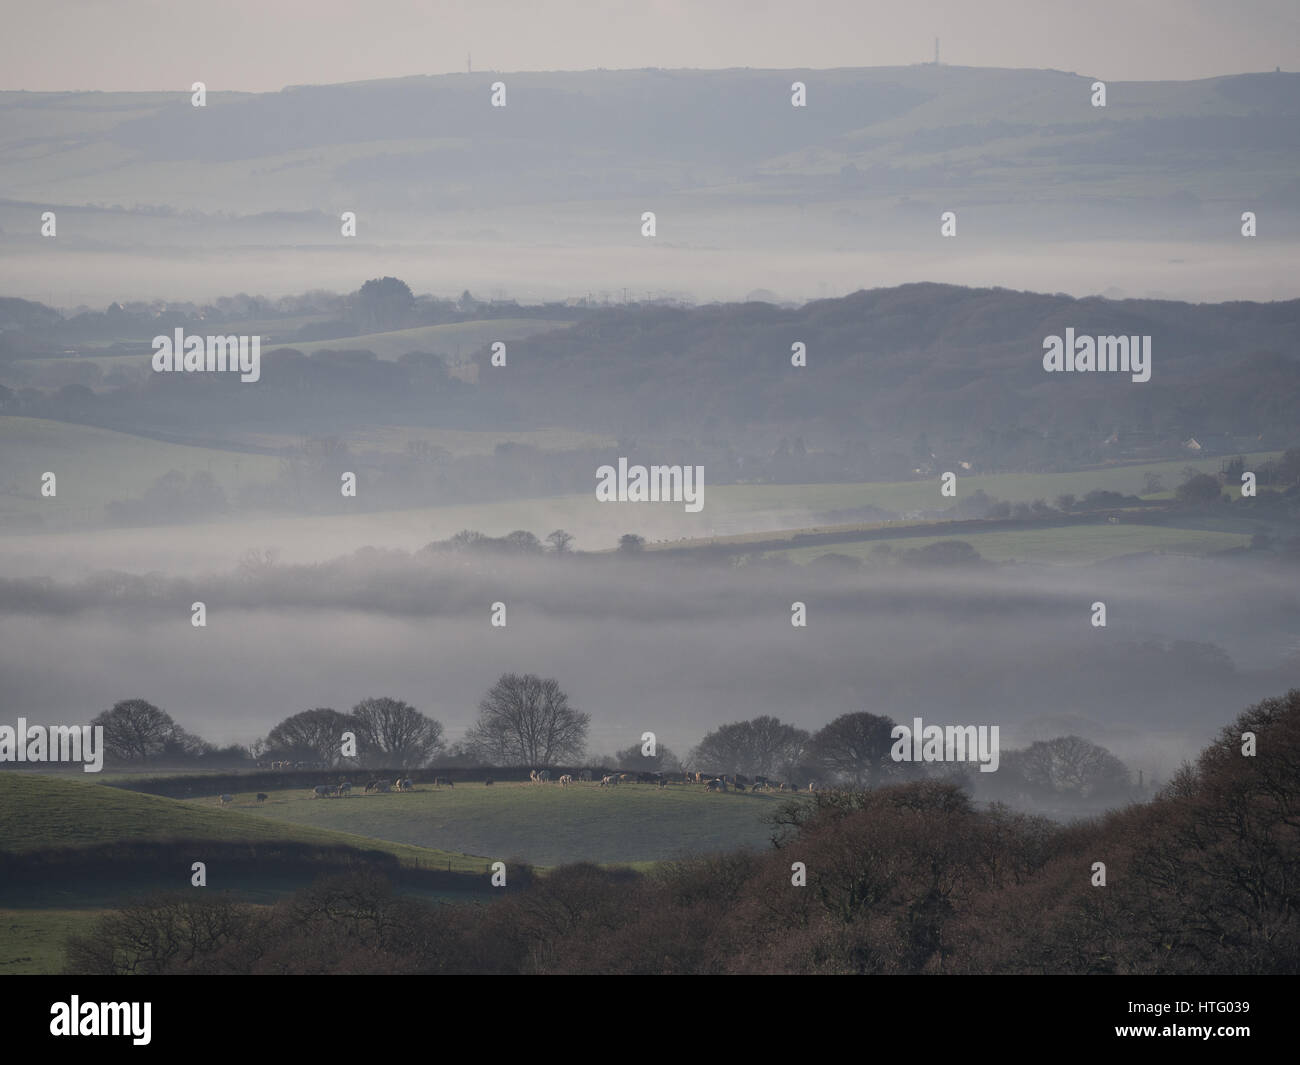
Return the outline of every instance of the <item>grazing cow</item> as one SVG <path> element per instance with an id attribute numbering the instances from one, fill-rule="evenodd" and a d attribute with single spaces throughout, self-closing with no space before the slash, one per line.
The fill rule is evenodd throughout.
<path id="1" fill-rule="evenodd" d="M 312 790 L 315 798 L 327 797 L 331 795 L 337 794 L 337 786 L 329 785 L 318 785 Z"/>
<path id="2" fill-rule="evenodd" d="M 607 786 L 612 787 L 617 786 L 618 782 L 618 778 L 613 775 L 607 775 L 602 778 L 600 785 L 602 788 Z"/>
<path id="3" fill-rule="evenodd" d="M 234 802 L 234 796 L 229 794 L 222 794 L 220 797 L 220 805 L 224 806 Z"/>
<path id="4" fill-rule="evenodd" d="M 386 781 L 378 781 L 374 783 L 374 790 L 378 793 L 389 793 L 391 790 L 391 785 Z"/>
<path id="5" fill-rule="evenodd" d="M 719 779 L 714 779 L 708 781 L 705 785 L 706 791 L 710 792 L 717 791 L 725 791 L 725 783 Z"/>
<path id="6" fill-rule="evenodd" d="M 340 796 L 349 796 L 352 786 L 350 782 L 342 782 L 338 787 L 338 792 Z"/>
<path id="7" fill-rule="evenodd" d="M 368 794 L 376 790 L 377 786 L 377 781 L 372 780 L 367 782 L 364 788 L 364 793 Z"/>
<path id="8" fill-rule="evenodd" d="M 733 785 L 734 789 L 738 792 L 743 792 L 747 789 L 745 785 L 736 781 Z"/>
<path id="9" fill-rule="evenodd" d="M 257 793 L 256 798 L 257 804 L 263 804 L 268 797 L 268 795 L 264 793 Z"/>
<path id="10" fill-rule="evenodd" d="M 569 773 L 564 775 L 560 776 L 558 782 L 563 788 L 573 783 L 573 777 Z"/>

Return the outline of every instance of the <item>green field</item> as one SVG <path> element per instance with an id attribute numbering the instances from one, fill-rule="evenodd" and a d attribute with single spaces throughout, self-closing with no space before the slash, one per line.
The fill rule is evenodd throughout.
<path id="1" fill-rule="evenodd" d="M 308 354 L 327 349 L 371 350 L 381 359 L 394 360 L 409 352 L 422 351 L 466 356 L 485 345 L 498 340 L 508 342 L 555 329 L 567 328 L 571 323 L 544 319 L 520 318 L 499 318 L 419 327 L 330 340 L 299 343 L 281 342 L 275 346 L 289 346 Z"/>
<path id="2" fill-rule="evenodd" d="M 346 847 L 395 855 L 405 867 L 485 874 L 489 861 L 479 858 L 291 822 L 293 820 L 253 815 L 253 795 L 241 795 L 232 807 L 220 808 L 216 797 L 185 801 L 143 794 L 84 779 L 18 771 L 0 773 L 0 851 L 31 853 L 54 848 L 74 850 L 115 843 L 277 843 L 280 842 Z M 0 884 L 0 974 L 53 973 L 62 970 L 66 936 L 86 930 L 107 909 L 117 906 L 124 897 L 188 885 L 188 857 L 202 859 L 202 852 L 187 857 L 178 865 L 175 883 L 160 884 L 156 876 L 135 874 L 124 863 L 106 866 L 98 876 L 63 876 L 52 882 Z M 224 877 L 218 865 L 209 869 L 209 889 L 234 893 L 240 900 L 265 904 L 305 886 L 317 874 L 270 868 L 265 873 L 242 871 Z M 412 892 L 428 899 L 465 897 L 443 889 L 412 888 Z M 277 796 L 267 806 L 291 800 Z"/>
<path id="3" fill-rule="evenodd" d="M 244 335 L 262 335 L 262 354 L 286 346 L 310 355 L 325 350 L 370 350 L 381 360 L 392 361 L 409 352 L 420 351 L 465 357 L 493 341 L 513 341 L 554 329 L 566 328 L 572 323 L 547 319 L 521 318 L 500 318 L 441 324 L 317 341 L 294 342 L 290 335 L 310 318 L 264 322 L 240 322 L 206 326 L 205 334 L 219 335 L 229 332 Z M 39 372 L 42 368 L 67 364 L 95 363 L 104 374 L 117 367 L 149 368 L 152 355 L 152 338 L 119 338 L 112 338 L 112 343 L 133 342 L 140 344 L 140 352 L 131 354 L 97 354 L 91 344 L 77 350 L 83 352 L 75 359 L 31 359 L 17 360 L 23 369 Z"/>
<path id="4" fill-rule="evenodd" d="M 581 860 L 646 868 L 653 862 L 692 854 L 769 846 L 769 829 L 763 819 L 791 796 L 779 794 L 711 794 L 695 784 L 668 787 L 627 784 L 610 790 L 584 782 L 568 787 L 501 782 L 490 787 L 470 782 L 453 789 L 419 785 L 413 793 L 314 799 L 305 788 L 270 792 L 266 803 L 258 807 L 251 792 L 237 794 L 235 804 L 221 809 L 215 796 L 183 801 L 129 791 L 97 782 L 46 774 L 9 772 L 0 774 L 0 840 L 5 851 L 24 852 L 141 841 L 292 842 L 341 845 L 396 855 L 404 865 L 482 874 L 490 861 L 527 861 L 540 867 Z M 97 917 L 129 895 L 159 889 L 157 880 L 132 875 L 129 868 L 113 868 L 98 877 L 49 883 L 0 885 L 0 974 L 59 972 L 64 964 L 64 937 L 86 930 Z M 304 877 L 269 870 L 221 878 L 219 867 L 209 869 L 209 888 L 231 892 L 244 901 L 266 904 L 305 885 Z M 414 891 L 432 899 L 458 897 L 439 889 Z M 174 887 L 182 886 L 189 874 L 183 862 Z"/>
<path id="5" fill-rule="evenodd" d="M 751 541 L 828 529 L 811 525 L 816 514 L 876 504 L 899 514 L 941 506 L 937 478 L 914 482 L 789 485 L 705 485 L 705 510 L 687 514 L 680 504 L 601 504 L 594 499 L 594 470 L 591 492 L 504 502 L 449 505 L 353 515 L 239 518 L 240 540 L 252 545 L 279 548 L 284 562 L 321 561 L 368 546 L 415 550 L 468 527 L 496 537 L 521 528 L 542 536 L 559 527 L 574 533 L 578 550 L 612 549 L 624 532 L 646 536 L 649 549 L 720 544 L 740 547 Z M 209 461 L 229 494 L 237 480 L 221 473 L 233 465 L 239 479 L 273 479 L 279 468 L 275 458 L 169 445 L 120 433 L 24 418 L 0 418 L 0 450 L 13 441 L 21 461 L 6 463 L 0 484 L 0 529 L 6 513 L 53 513 L 49 523 L 56 528 L 86 523 L 86 507 L 98 521 L 104 501 L 138 495 L 160 473 L 172 468 L 207 469 Z M 958 479 L 959 497 L 977 490 L 1014 503 L 1104 489 L 1137 494 L 1147 471 L 1162 474 L 1167 485 L 1180 483 L 1184 467 L 1217 473 L 1222 460 L 1215 458 L 1048 474 L 969 475 Z M 94 533 L 68 532 L 58 536 L 14 536 L 7 541 L 18 551 L 39 553 L 56 548 L 71 557 L 112 551 L 119 539 L 164 561 L 186 546 L 226 542 L 231 521 Z M 39 498 L 39 473 L 49 468 L 69 470 L 71 490 L 61 475 L 59 500 Z M 1157 530 L 1145 551 L 1176 543 Z M 398 428 L 389 445 L 407 439 Z M 1233 542 L 1204 540 L 1213 549 Z M 1251 455 L 1252 462 L 1278 454 Z M 558 435 L 553 441 L 577 439 Z M 1169 546 L 1169 550 L 1200 549 Z"/>
<path id="6" fill-rule="evenodd" d="M 765 510 L 769 508 L 827 510 L 873 505 L 901 513 L 947 507 L 951 503 L 939 496 L 939 476 L 924 480 L 849 484 L 767 485 L 727 485 L 707 488 L 706 499 L 733 513 Z M 1169 489 L 1182 482 L 1184 469 L 1190 467 L 1202 472 L 1217 473 L 1223 460 L 1218 457 L 1202 459 L 1182 459 L 1157 463 L 1105 467 L 1058 473 L 965 474 L 957 476 L 957 501 L 981 490 L 995 499 L 1013 502 L 1029 502 L 1040 498 L 1052 504 L 1059 495 L 1072 494 L 1081 497 L 1091 490 L 1106 490 L 1140 496 L 1146 473 L 1160 474 Z M 1247 465 L 1279 456 L 1279 452 L 1247 454 Z"/>
<path id="7" fill-rule="evenodd" d="M 491 454 L 499 444 L 509 442 L 531 446 L 541 450 L 557 451 L 615 446 L 616 440 L 608 435 L 559 428 L 520 431 L 466 430 L 416 426 L 382 427 L 341 431 L 334 435 L 358 455 L 373 452 L 387 454 L 402 453 L 411 442 L 421 441 L 446 450 L 454 457 Z M 240 436 L 241 442 L 269 448 L 293 448 L 302 444 L 303 434 L 245 433 Z"/>
<path id="8" fill-rule="evenodd" d="M 49 420 L 0 415 L 0 452 L 5 460 L 0 471 L 0 528 L 6 515 L 33 514 L 45 517 L 50 525 L 100 523 L 104 517 L 103 507 L 106 502 L 140 497 L 160 475 L 175 469 L 187 475 L 210 470 L 229 494 L 241 480 L 273 480 L 279 473 L 279 458 L 168 443 L 116 431 Z M 57 476 L 57 495 L 52 498 L 41 497 L 42 474 L 49 470 Z"/>
<path id="9" fill-rule="evenodd" d="M 64 941 L 67 936 L 86 932 L 103 913 L 100 908 L 66 908 L 54 906 L 42 906 L 31 908 L 0 908 L 0 975 L 23 975 L 54 974 L 62 971 L 65 963 Z"/>
<path id="10" fill-rule="evenodd" d="M 981 556 L 992 561 L 1028 561 L 1065 564 L 1086 564 L 1118 556 L 1146 552 L 1201 554 L 1249 545 L 1250 533 L 1169 528 L 1164 526 L 1129 524 L 1075 526 L 1022 529 L 976 533 L 961 532 L 944 536 L 880 539 L 767 552 L 766 555 L 783 555 L 802 565 L 822 555 L 833 553 L 866 559 L 879 544 L 887 544 L 896 552 L 925 546 L 943 540 L 957 539 L 970 543 Z"/>
<path id="11" fill-rule="evenodd" d="M 424 847 L 486 855 L 495 860 L 521 859 L 543 867 L 579 861 L 621 864 L 668 860 L 694 853 L 768 846 L 770 830 L 763 819 L 790 797 L 779 793 L 706 793 L 701 785 L 675 785 L 662 789 L 646 784 L 627 784 L 611 789 L 583 781 L 571 785 L 498 782 L 490 787 L 475 782 L 437 789 L 425 784 L 408 794 L 354 795 L 347 799 L 315 800 L 300 792 L 275 793 L 259 813 L 264 819 L 347 832 Z"/>
<path id="12" fill-rule="evenodd" d="M 21 853 L 51 847 L 77 847 L 121 841 L 211 840 L 233 842 L 261 842 L 284 841 L 382 851 L 394 855 L 405 864 L 445 869 L 449 860 L 453 871 L 480 872 L 485 868 L 483 859 L 405 844 L 364 838 L 351 832 L 299 824 L 278 823 L 267 817 L 249 816 L 256 806 L 252 795 L 239 796 L 233 807 L 221 808 L 215 797 L 194 801 L 184 801 L 129 791 L 71 777 L 13 771 L 0 773 L 0 843 L 4 850 Z M 267 803 L 286 801 L 278 798 Z"/>

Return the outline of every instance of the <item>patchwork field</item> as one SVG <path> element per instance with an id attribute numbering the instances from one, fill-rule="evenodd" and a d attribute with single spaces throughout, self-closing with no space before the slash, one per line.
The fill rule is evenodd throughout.
<path id="1" fill-rule="evenodd" d="M 125 434 L 32 419 L 0 417 L 0 448 L 8 459 L 0 473 L 0 530 L 27 514 L 46 515 L 49 532 L 0 534 L 0 573 L 49 572 L 55 558 L 60 571 L 105 567 L 179 572 L 207 567 L 209 557 L 230 557 L 231 532 L 247 547 L 276 548 L 284 562 L 317 562 L 370 546 L 412 551 L 469 527 L 497 537 L 521 528 L 542 536 L 559 527 L 577 536 L 576 550 L 611 550 L 623 533 L 635 532 L 647 538 L 649 549 L 716 544 L 742 545 L 749 540 L 771 539 L 771 533 L 826 532 L 825 516 L 873 505 L 901 514 L 940 506 L 936 480 L 887 483 L 705 486 L 705 510 L 686 514 L 681 504 L 599 504 L 592 492 L 494 503 L 462 504 L 332 516 L 261 516 L 177 526 L 86 532 L 86 525 L 101 519 L 103 502 L 140 495 L 158 475 L 171 468 L 189 471 L 212 468 L 228 494 L 241 479 L 272 480 L 279 470 L 278 458 L 159 443 Z M 1024 502 L 1103 489 L 1137 495 L 1147 472 L 1160 474 L 1167 485 L 1180 483 L 1185 467 L 1217 473 L 1219 458 L 1050 474 L 969 476 L 958 478 L 959 498 L 980 489 L 1001 500 Z M 1087 538 L 1079 549 L 1103 553 L 1158 550 L 1203 551 L 1238 545 L 1249 531 L 1229 524 L 1219 530 L 1230 537 L 1177 536 L 1151 525 L 1149 535 L 1125 532 L 1131 539 Z M 1071 552 L 1070 542 L 1050 538 L 1041 544 L 1025 538 L 991 542 L 988 557 L 1054 560 Z M 424 433 L 400 428 L 378 431 L 374 443 L 382 450 Z M 58 500 L 39 497 L 40 474 L 61 469 Z M 554 447 L 579 441 L 562 430 L 547 430 Z M 455 434 L 444 439 L 457 446 L 476 449 L 483 444 Z M 1250 455 L 1251 462 L 1277 454 Z M 496 441 L 528 434 L 502 434 Z M 935 538 L 949 538 L 937 526 Z"/>

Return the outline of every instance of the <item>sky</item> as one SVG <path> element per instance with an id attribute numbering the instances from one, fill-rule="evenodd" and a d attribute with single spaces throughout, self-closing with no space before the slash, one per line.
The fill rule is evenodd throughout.
<path id="1" fill-rule="evenodd" d="M 1254 71 L 1300 69 L 1300 4 L 1289 0 L 1010 0 L 911 0 L 889 3 L 852 0 L 309 0 L 225 0 L 214 4 L 152 0 L 47 0 L 7 11 L 0 46 L 0 90 L 186 91 L 198 79 L 211 90 L 277 91 L 287 85 L 320 84 L 464 71 L 470 53 L 475 70 L 527 71 L 635 68 L 819 68 L 902 65 L 932 60 L 935 35 L 941 37 L 941 62 L 969 66 L 1061 69 L 1113 80 L 1183 80 Z"/>

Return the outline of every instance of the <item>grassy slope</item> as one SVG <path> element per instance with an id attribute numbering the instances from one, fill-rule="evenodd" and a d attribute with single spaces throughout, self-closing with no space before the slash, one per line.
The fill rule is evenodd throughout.
<path id="1" fill-rule="evenodd" d="M 267 818 L 354 832 L 383 839 L 550 865 L 579 861 L 629 863 L 665 860 L 691 853 L 768 846 L 769 830 L 762 820 L 789 796 L 777 794 L 708 794 L 699 786 L 624 785 L 611 790 L 580 782 L 568 788 L 502 782 L 489 787 L 476 783 L 435 790 L 427 785 L 410 794 L 362 795 L 347 800 L 316 801 L 295 793 L 276 793 L 261 812 Z"/>
<path id="2" fill-rule="evenodd" d="M 5 460 L 0 475 L 0 511 L 60 515 L 84 521 L 86 508 L 93 508 L 92 520 L 102 521 L 104 503 L 141 496 L 160 475 L 174 469 L 186 474 L 210 469 L 229 493 L 234 487 L 233 471 L 237 462 L 240 480 L 273 480 L 278 473 L 280 461 L 275 457 L 172 444 L 109 430 L 49 420 L 6 416 L 0 418 L 0 452 Z M 45 498 L 40 495 L 42 473 L 52 471 L 57 475 L 57 497 Z"/>
<path id="3" fill-rule="evenodd" d="M 308 843 L 341 845 L 392 853 L 405 863 L 442 867 L 451 859 L 453 869 L 481 872 L 485 866 L 481 859 L 406 845 L 386 843 L 323 827 L 279 823 L 266 817 L 248 816 L 255 807 L 252 795 L 238 796 L 234 807 L 221 809 L 214 798 L 188 802 L 107 787 L 92 782 L 27 772 L 0 772 L 0 848 L 21 853 L 46 847 L 75 847 L 121 840 L 152 841 L 183 839 L 253 842 L 282 840 Z M 286 794 L 270 802 L 289 801 Z"/>

